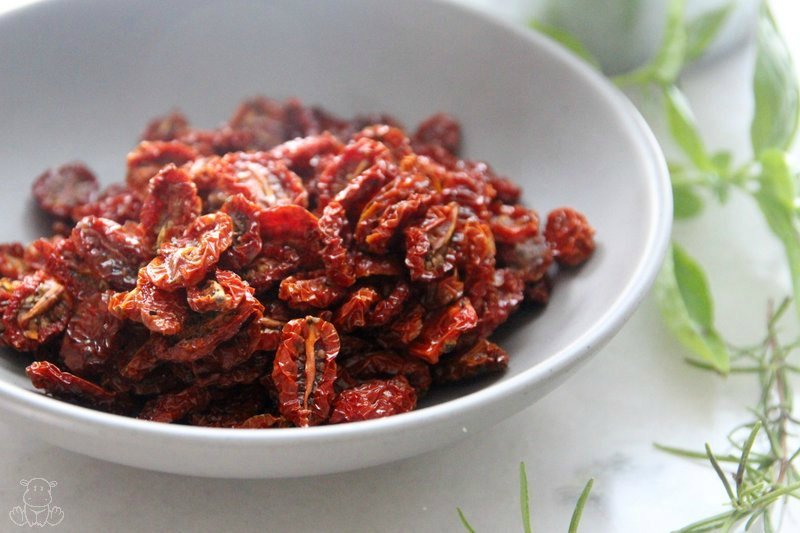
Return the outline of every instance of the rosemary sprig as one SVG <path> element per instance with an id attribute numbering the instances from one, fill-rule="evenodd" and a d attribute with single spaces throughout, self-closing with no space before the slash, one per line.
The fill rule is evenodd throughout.
<path id="1" fill-rule="evenodd" d="M 786 503 L 787 498 L 800 498 L 800 477 L 795 461 L 800 455 L 800 445 L 794 435 L 800 422 L 792 416 L 792 392 L 788 377 L 798 372 L 787 360 L 799 348 L 796 342 L 789 345 L 781 344 L 777 325 L 789 307 L 788 297 L 777 309 L 769 311 L 765 338 L 755 346 L 732 349 L 734 361 L 747 360 L 751 366 L 749 372 L 757 377 L 760 387 L 759 399 L 752 411 L 753 419 L 737 427 L 729 436 L 730 445 L 740 453 L 723 456 L 714 456 L 707 443 L 705 453 L 660 445 L 655 445 L 662 451 L 689 459 L 708 459 L 719 477 L 730 500 L 730 510 L 696 522 L 678 530 L 682 532 L 695 532 L 715 530 L 728 530 L 743 523 L 746 529 L 760 520 L 766 532 L 779 530 L 781 516 L 776 504 Z M 749 430 L 745 439 L 736 438 L 743 428 Z M 722 463 L 737 467 L 734 471 L 726 471 Z"/>
<path id="2" fill-rule="evenodd" d="M 520 507 L 522 519 L 522 528 L 524 533 L 532 533 L 532 528 L 527 475 L 524 462 L 522 462 L 519 467 L 520 483 Z M 589 497 L 595 479 L 590 479 L 585 486 L 576 503 L 568 528 L 568 533 L 577 533 L 582 514 Z M 456 508 L 460 520 L 465 530 L 469 533 L 476 533 L 476 531 L 469 522 L 460 508 Z"/>

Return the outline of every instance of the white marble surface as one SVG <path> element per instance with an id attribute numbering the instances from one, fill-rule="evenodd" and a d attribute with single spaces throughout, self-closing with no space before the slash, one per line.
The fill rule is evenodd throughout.
<path id="1" fill-rule="evenodd" d="M 478 531 L 519 531 L 518 462 L 527 462 L 535 527 L 540 532 L 565 531 L 575 499 L 588 477 L 596 477 L 594 492 L 584 515 L 582 532 L 634 532 L 667 531 L 723 509 L 725 495 L 713 472 L 703 464 L 677 459 L 654 450 L 653 441 L 695 448 L 708 441 L 719 451 L 725 451 L 725 433 L 747 417 L 746 407 L 754 402 L 757 390 L 751 376 L 723 379 L 692 369 L 683 362 L 681 350 L 664 328 L 651 297 L 647 299 L 620 334 L 570 381 L 543 400 L 491 430 L 470 436 L 457 445 L 395 464 L 326 477 L 289 480 L 247 481 L 213 480 L 168 475 L 132 469 L 90 459 L 46 445 L 16 428 L 0 425 L 0 531 L 22 530 L 9 521 L 6 513 L 21 502 L 20 478 L 41 477 L 58 482 L 52 502 L 62 508 L 65 516 L 57 531 L 360 531 L 462 531 L 455 509 L 460 506 Z M 748 200 L 735 197 L 726 208 L 711 208 L 699 221 L 677 226 L 676 235 L 700 260 L 711 274 L 721 328 L 738 341 L 754 340 L 761 331 L 767 297 L 784 295 L 788 286 L 781 267 L 781 253 Z M 740 49 L 712 64 L 701 65 L 688 73 L 685 86 L 712 147 L 728 147 L 746 155 L 751 50 Z M 782 20 L 800 20 L 788 1 L 777 6 Z M 799 522 L 790 522 L 785 531 L 800 530 Z M 794 39 L 794 53 L 800 57 L 800 44 Z"/>

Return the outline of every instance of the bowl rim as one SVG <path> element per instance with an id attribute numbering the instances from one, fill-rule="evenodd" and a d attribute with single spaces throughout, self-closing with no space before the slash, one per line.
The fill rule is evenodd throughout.
<path id="1" fill-rule="evenodd" d="M 0 409 L 7 410 L 37 412 L 51 421 L 70 422 L 69 429 L 88 428 L 116 429 L 120 434 L 211 444 L 259 445 L 352 440 L 362 436 L 376 437 L 417 426 L 425 426 L 468 413 L 474 409 L 503 402 L 534 387 L 549 376 L 562 373 L 586 358 L 614 336 L 631 315 L 653 284 L 669 245 L 672 221 L 672 193 L 666 162 L 657 140 L 643 118 L 629 100 L 600 73 L 549 38 L 474 7 L 451 0 L 428 0 L 491 24 L 549 55 L 579 76 L 601 96 L 620 120 L 624 129 L 632 132 L 631 137 L 640 139 L 637 149 L 650 167 L 647 193 L 652 197 L 654 209 L 649 213 L 646 245 L 632 276 L 614 301 L 589 329 L 560 350 L 552 353 L 544 360 L 514 376 L 465 395 L 414 411 L 384 418 L 344 424 L 296 428 L 282 428 L 278 431 L 264 431 L 252 429 L 215 428 L 159 423 L 94 410 L 65 402 L 5 381 L 0 381 Z M 57 0 L 39 0 L 0 12 L 0 17 L 6 18 L 45 4 L 54 4 Z"/>

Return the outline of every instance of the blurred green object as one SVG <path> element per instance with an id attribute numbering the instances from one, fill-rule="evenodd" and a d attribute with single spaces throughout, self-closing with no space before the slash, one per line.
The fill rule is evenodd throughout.
<path id="1" fill-rule="evenodd" d="M 657 51 L 662 40 L 669 0 L 458 0 L 462 3 L 474 6 L 516 23 L 530 23 L 547 34 L 562 32 L 570 35 L 597 60 L 606 74 L 615 75 L 630 71 L 647 62 Z M 688 19 L 697 22 L 689 33 L 687 46 L 691 55 L 693 49 L 705 49 L 705 57 L 715 57 L 751 37 L 755 34 L 759 0 L 686 0 L 686 14 Z M 713 43 L 705 43 L 694 36 L 717 34 Z M 708 29 L 719 23 L 719 33 Z"/>

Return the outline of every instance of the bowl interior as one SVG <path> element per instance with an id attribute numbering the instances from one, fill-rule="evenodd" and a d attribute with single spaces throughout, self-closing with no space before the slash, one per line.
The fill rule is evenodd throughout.
<path id="1" fill-rule="evenodd" d="M 226 1 L 112 2 L 84 1 L 46 3 L 0 17 L 0 159 L 3 163 L 0 198 L 5 223 L 0 226 L 0 241 L 29 241 L 47 231 L 48 223 L 37 214 L 29 193 L 31 181 L 46 168 L 76 159 L 86 161 L 106 183 L 123 180 L 125 157 L 149 118 L 178 106 L 196 125 L 210 127 L 226 119 L 244 97 L 260 94 L 282 98 L 293 95 L 342 115 L 386 111 L 412 128 L 426 116 L 442 110 L 454 114 L 463 124 L 466 157 L 484 160 L 525 188 L 524 201 L 542 213 L 566 204 L 584 212 L 597 231 L 598 251 L 585 267 L 559 277 L 550 305 L 541 313 L 522 313 L 497 335 L 512 357 L 509 372 L 494 381 L 433 393 L 426 402 L 433 404 L 480 389 L 500 386 L 548 359 L 584 348 L 609 314 L 620 312 L 620 301 L 650 273 L 641 271 L 648 253 L 661 253 L 654 236 L 668 202 L 659 196 L 658 169 L 638 128 L 615 95 L 594 76 L 543 40 L 526 36 L 444 2 L 409 0 L 402 2 L 354 0 L 290 2 Z M 30 389 L 20 356 L 0 354 L 0 381 Z"/>

